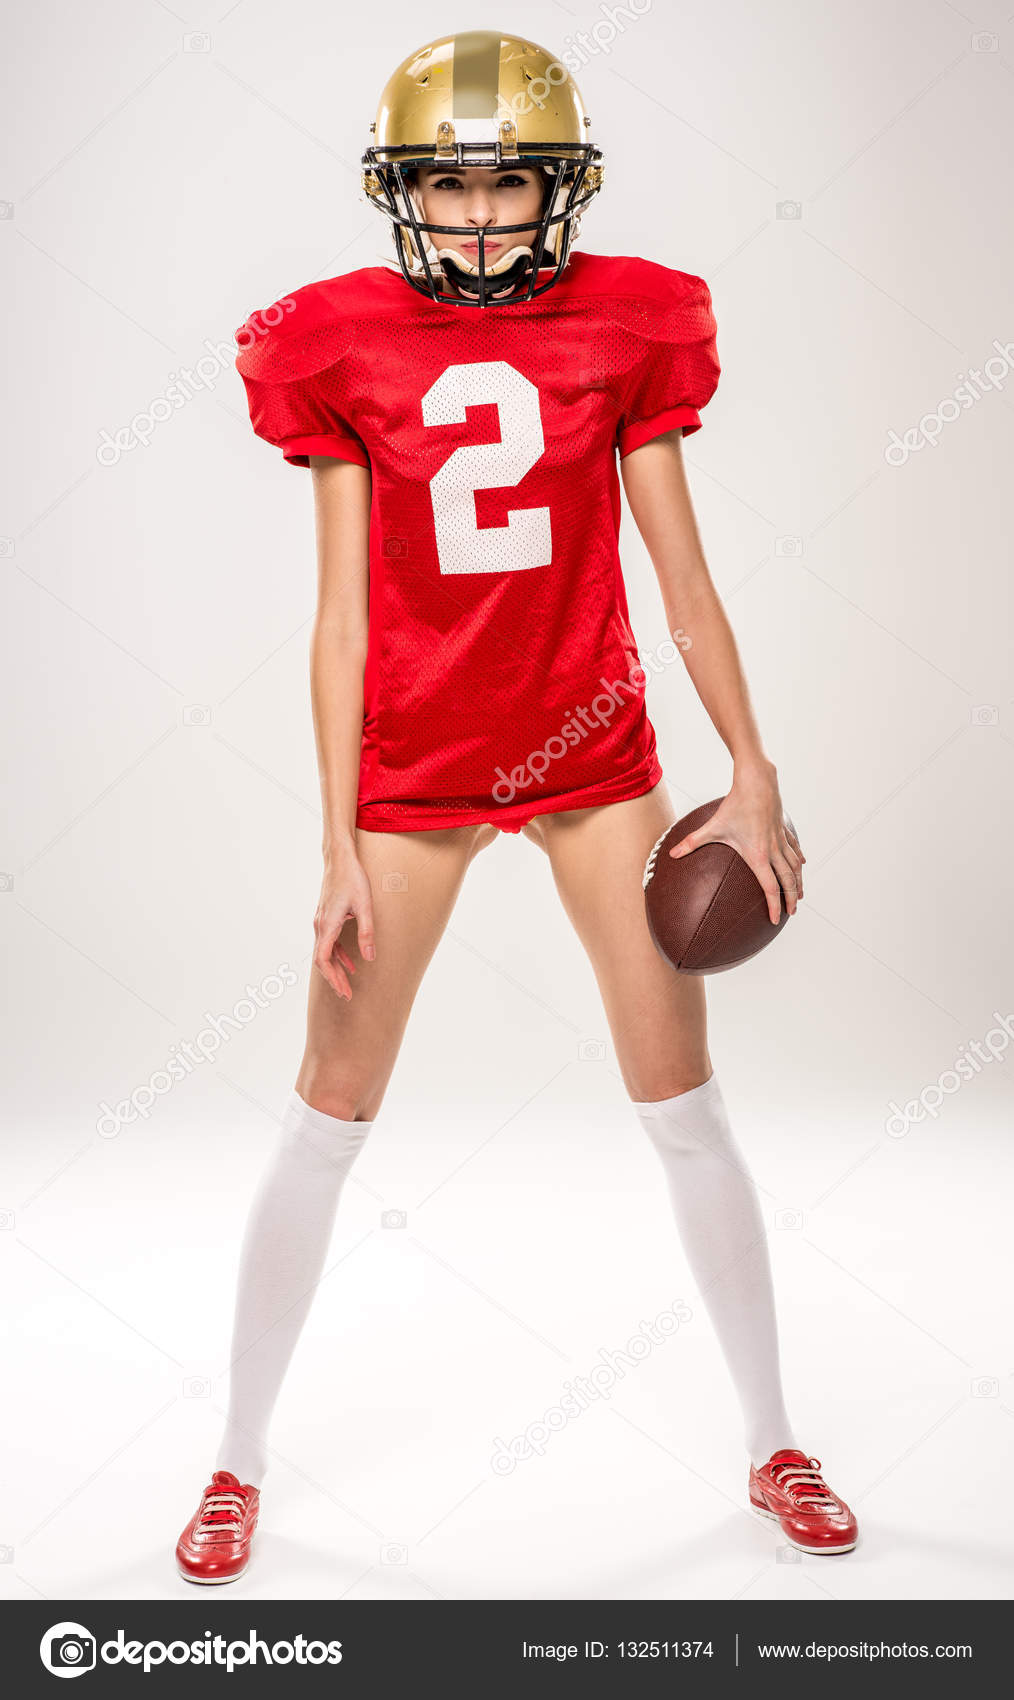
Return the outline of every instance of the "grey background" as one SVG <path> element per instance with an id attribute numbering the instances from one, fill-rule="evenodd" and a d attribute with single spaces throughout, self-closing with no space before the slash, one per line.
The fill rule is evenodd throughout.
<path id="1" fill-rule="evenodd" d="M 593 980 L 534 845 L 504 837 L 477 861 L 423 987 L 385 1106 L 344 1201 L 328 1276 L 278 1410 L 275 1504 L 251 1592 L 354 1594 L 989 1594 L 1009 1587 L 1010 1546 L 964 1533 L 983 1471 L 1009 1470 L 1014 1398 L 1004 1287 L 1011 1089 L 1007 1044 L 957 1091 L 944 1071 L 1014 1009 L 1009 960 L 1012 727 L 1009 475 L 1014 438 L 1010 196 L 1014 20 L 1000 4 L 661 5 L 586 54 L 578 79 L 607 159 L 606 187 L 581 232 L 589 251 L 640 254 L 705 276 L 713 291 L 724 376 L 686 453 L 707 556 L 739 641 L 766 745 L 808 857 L 806 901 L 773 952 L 709 985 L 712 1054 L 771 1222 L 790 1411 L 867 1532 L 851 1560 L 779 1564 L 774 1536 L 744 1513 L 739 1413 L 704 1317 L 507 1483 L 489 1477 L 490 1437 L 519 1431 L 558 1397 L 561 1380 L 691 1289 L 655 1166 L 620 1083 Z M 374 9 L 248 1 L 209 9 L 100 0 L 21 9 L 5 68 L 4 265 L 8 338 L 2 569 L 7 727 L 2 838 L 7 1130 L 0 1247 L 22 1332 L 11 1446 L 46 1472 L 46 1493 L 11 1492 L 0 1583 L 15 1596 L 179 1594 L 170 1551 L 203 1481 L 221 1418 L 237 1239 L 301 1051 L 319 861 L 319 806 L 306 674 L 315 578 L 310 478 L 253 437 L 228 346 L 244 317 L 301 283 L 378 261 L 388 236 L 358 192 L 358 163 L 378 91 L 397 58 L 439 29 L 500 25 L 557 50 L 604 15 L 579 3 Z M 680 810 L 727 790 L 731 765 L 682 668 L 671 665 L 648 684 L 666 780 Z M 98 1116 L 285 963 L 298 977 L 134 1125 L 100 1138 Z M 667 636 L 654 573 L 627 514 L 620 537 L 634 628 L 645 651 Z M 209 384 L 108 466 L 96 455 L 216 346 Z M 884 455 L 994 355 L 1008 345 L 990 389 L 897 466 Z M 937 1112 L 891 1134 L 887 1118 L 945 1078 Z M 404 1232 L 379 1225 L 390 1208 L 408 1212 Z"/>

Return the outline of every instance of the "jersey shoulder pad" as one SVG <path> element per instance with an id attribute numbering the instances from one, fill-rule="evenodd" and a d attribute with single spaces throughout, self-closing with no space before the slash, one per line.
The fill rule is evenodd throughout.
<path id="1" fill-rule="evenodd" d="M 242 377 L 260 381 L 286 381 L 309 377 L 335 364 L 355 346 L 355 320 L 382 313 L 388 272 L 382 267 L 372 267 L 304 285 L 270 305 L 251 314 L 234 334 L 237 347 L 236 368 Z"/>
<path id="2" fill-rule="evenodd" d="M 575 269 L 574 288 L 617 300 L 633 300 L 649 310 L 692 309 L 695 305 L 711 313 L 710 291 L 704 279 L 696 275 L 636 256 L 606 256 L 579 252 L 572 258 L 583 263 Z"/>

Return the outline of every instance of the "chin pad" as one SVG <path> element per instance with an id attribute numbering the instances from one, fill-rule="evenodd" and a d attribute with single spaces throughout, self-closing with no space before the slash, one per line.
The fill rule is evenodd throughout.
<path id="1" fill-rule="evenodd" d="M 493 285 L 490 294 L 503 294 L 517 287 L 531 263 L 533 252 L 527 245 L 511 248 L 495 265 L 485 267 L 486 286 Z M 480 268 L 451 247 L 437 250 L 437 259 L 446 277 L 458 289 L 466 293 L 479 294 Z"/>

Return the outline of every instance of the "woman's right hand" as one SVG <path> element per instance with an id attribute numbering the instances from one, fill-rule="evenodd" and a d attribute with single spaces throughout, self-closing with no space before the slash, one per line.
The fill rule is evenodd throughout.
<path id="1" fill-rule="evenodd" d="M 350 974 L 356 973 L 355 964 L 339 941 L 343 927 L 349 918 L 356 919 L 359 948 L 364 960 L 375 960 L 372 899 L 369 879 L 356 854 L 354 845 L 350 843 L 347 847 L 333 850 L 325 856 L 325 868 L 320 897 L 314 920 L 316 942 L 314 964 L 338 995 L 351 1000 Z"/>

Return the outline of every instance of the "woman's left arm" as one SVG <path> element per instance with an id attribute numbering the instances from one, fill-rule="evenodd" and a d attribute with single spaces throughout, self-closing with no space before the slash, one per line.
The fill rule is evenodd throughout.
<path id="1" fill-rule="evenodd" d="M 765 890 L 772 923 L 780 919 L 781 891 L 790 915 L 803 895 L 802 864 L 806 859 L 783 810 L 775 765 L 766 755 L 753 712 L 735 638 L 705 561 L 684 467 L 680 428 L 650 440 L 620 459 L 621 473 L 630 509 L 658 575 L 668 627 L 680 643 L 682 658 L 702 703 L 733 759 L 733 782 L 726 798 L 707 824 L 684 838 L 669 853 L 681 856 L 712 840 L 728 843 L 745 859 Z"/>

